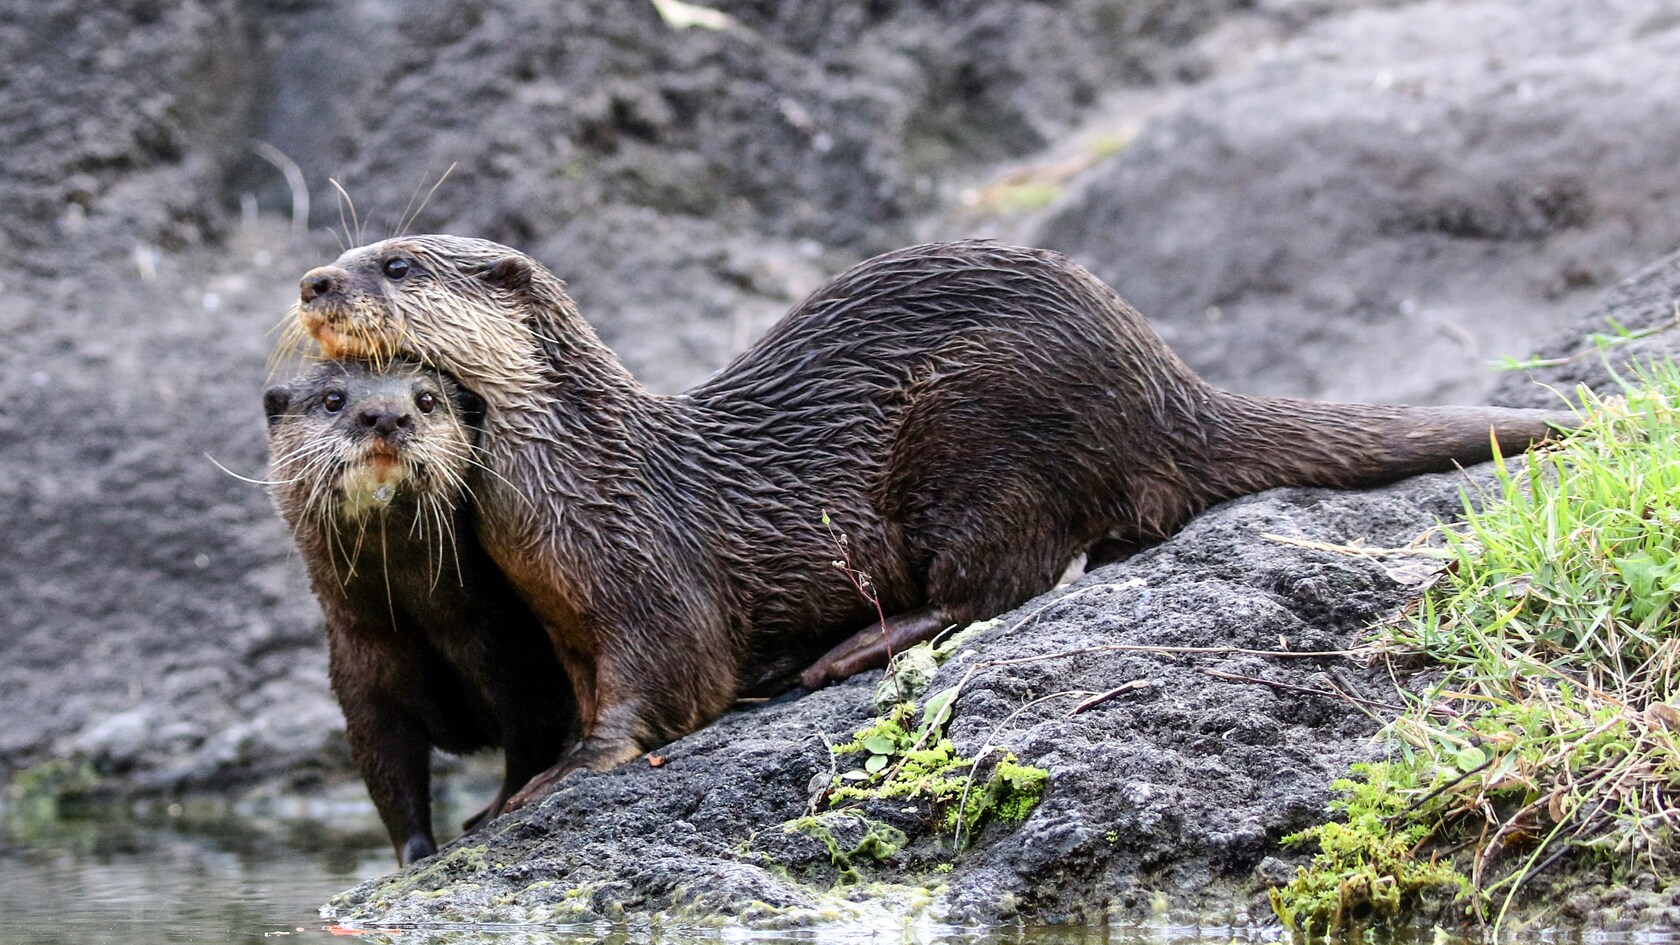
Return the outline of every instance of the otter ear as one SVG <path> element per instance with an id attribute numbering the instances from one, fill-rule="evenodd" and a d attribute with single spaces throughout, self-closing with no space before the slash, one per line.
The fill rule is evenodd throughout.
<path id="1" fill-rule="evenodd" d="M 289 405 L 291 394 L 290 388 L 282 384 L 268 388 L 264 393 L 263 398 L 264 408 L 268 421 L 272 425 L 278 421 Z"/>
<path id="2" fill-rule="evenodd" d="M 458 401 L 465 424 L 475 429 L 481 427 L 487 410 L 487 404 L 485 400 L 475 393 L 463 387 L 457 387 Z"/>
<path id="3" fill-rule="evenodd" d="M 523 290 L 530 285 L 533 275 L 530 262 L 521 256 L 507 256 L 486 267 L 482 272 L 482 277 L 486 282 L 511 290 Z"/>

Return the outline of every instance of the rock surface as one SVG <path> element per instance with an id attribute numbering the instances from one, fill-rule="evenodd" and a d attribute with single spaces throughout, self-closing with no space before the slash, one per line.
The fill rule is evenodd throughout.
<path id="1" fill-rule="evenodd" d="M 1493 402 L 1504 405 L 1556 407 L 1562 398 L 1579 403 L 1578 390 L 1582 385 L 1604 396 L 1616 393 L 1622 380 L 1635 382 L 1642 367 L 1665 360 L 1680 360 L 1680 252 L 1654 262 L 1611 289 L 1594 309 L 1539 349 L 1529 368 L 1504 377 L 1494 392 Z"/>
<path id="2" fill-rule="evenodd" d="M 718 366 L 820 279 L 871 252 L 923 238 L 994 234 L 1059 247 L 1100 272 L 1168 331 L 1181 354 L 1237 389 L 1384 399 L 1476 398 L 1490 381 L 1442 332 L 1479 338 L 1477 355 L 1523 352 L 1593 290 L 1680 242 L 1666 152 L 1680 117 L 1649 89 L 1671 87 L 1680 25 L 1658 3 L 1618 2 L 1588 15 L 1563 2 L 1369 3 L 1348 0 L 1149 2 L 719 3 L 733 27 L 672 29 L 642 2 L 536 4 L 490 2 L 44 0 L 0 11 L 0 335 L 0 780 L 53 758 L 86 763 L 121 792 L 293 790 L 349 775 L 314 603 L 263 490 L 221 471 L 264 477 L 260 397 L 274 335 L 302 272 L 339 252 L 331 176 L 345 184 L 368 239 L 411 225 L 507 240 L 555 267 L 626 361 L 657 390 L 676 390 Z M 731 720 L 735 730 L 805 710 L 792 705 Z M 287 215 L 305 192 L 313 213 L 289 226 Z M 281 170 L 294 160 L 306 190 L 294 194 Z M 1035 849 L 1090 840 L 1073 828 Z M 1158 868 L 1144 849 L 1122 862 Z"/>
<path id="3" fill-rule="evenodd" d="M 1048 793 L 1020 827 L 992 824 L 959 856 L 919 801 L 870 802 L 830 826 L 842 851 L 858 845 L 866 817 L 904 830 L 909 842 L 882 861 L 855 853 L 851 865 L 871 884 L 855 892 L 843 885 L 827 845 L 786 825 L 810 812 L 811 789 L 834 773 L 826 745 L 843 743 L 873 716 L 874 672 L 790 703 L 738 712 L 659 751 L 661 766 L 638 760 L 605 775 L 577 774 L 540 805 L 515 813 L 409 870 L 350 891 L 330 905 L 336 919 L 374 927 L 406 922 L 649 920 L 680 922 L 709 917 L 771 925 L 838 919 L 896 927 L 909 912 L 938 923 L 1139 921 L 1158 911 L 1157 896 L 1183 912 L 1243 924 L 1268 913 L 1254 893 L 1255 868 L 1278 851 L 1278 838 L 1322 819 L 1330 781 L 1376 750 L 1371 719 L 1333 690 L 1383 702 L 1395 698 L 1386 671 L 1349 658 L 1174 652 L 1176 647 L 1339 652 L 1412 595 L 1377 559 L 1293 545 L 1287 541 L 1402 547 L 1459 507 L 1464 476 L 1441 474 L 1366 493 L 1283 489 L 1212 510 L 1165 544 L 1026 605 L 968 643 L 935 677 L 933 691 L 965 680 L 949 730 L 959 751 L 970 757 L 992 744 L 1050 772 Z M 1141 686 L 1077 714 L 1082 701 L 1128 684 Z"/>
<path id="4" fill-rule="evenodd" d="M 1321 20 L 1242 69 L 1212 78 L 1140 130 L 1132 144 L 1088 173 L 1044 226 L 1039 241 L 1087 261 L 1157 323 L 1194 368 L 1217 383 L 1255 392 L 1400 402 L 1481 401 L 1491 384 L 1485 362 L 1528 353 L 1542 325 L 1560 326 L 1631 269 L 1676 247 L 1680 209 L 1669 164 L 1678 135 L 1656 90 L 1680 84 L 1680 34 L 1672 7 L 1659 3 L 1617 3 L 1587 7 L 1564 0 L 1519 3 L 1479 0 L 1394 5 Z"/>

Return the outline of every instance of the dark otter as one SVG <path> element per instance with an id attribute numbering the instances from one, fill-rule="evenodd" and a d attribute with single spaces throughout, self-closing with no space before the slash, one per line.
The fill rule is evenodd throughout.
<path id="1" fill-rule="evenodd" d="M 359 362 L 318 363 L 299 377 L 265 392 L 276 503 L 292 530 L 326 619 L 332 685 L 344 712 L 351 752 L 404 866 L 436 851 L 430 811 L 430 748 L 460 753 L 495 746 L 505 750 L 505 778 L 497 798 L 464 826 L 471 831 L 492 819 L 527 780 L 554 765 L 577 733 L 575 700 L 541 625 L 520 601 L 476 539 L 474 518 L 465 501 L 482 401 L 434 372 L 398 364 L 378 372 Z"/>
<path id="2" fill-rule="evenodd" d="M 880 658 L 876 612 L 834 564 L 838 532 L 854 566 L 868 574 L 898 645 L 1009 608 L 1049 589 L 1073 556 L 1106 536 L 1137 546 L 1161 540 L 1213 503 L 1279 485 L 1363 487 L 1490 458 L 1490 431 L 1508 451 L 1529 447 L 1572 414 L 1485 408 L 1366 406 L 1251 397 L 1219 391 L 1199 379 L 1109 287 L 1057 253 L 981 242 L 924 245 L 876 257 L 829 281 L 715 377 L 680 396 L 655 396 L 639 386 L 581 318 L 559 279 L 520 253 L 487 241 L 426 235 L 357 248 L 303 277 L 297 323 L 332 357 L 415 356 L 456 376 L 488 399 L 481 447 L 494 476 L 479 493 L 482 541 L 547 627 L 578 692 L 583 746 L 513 800 L 538 797 L 567 769 L 610 767 L 714 719 L 744 690 L 781 684 L 829 647 L 842 645 L 805 675 L 810 686 Z"/>

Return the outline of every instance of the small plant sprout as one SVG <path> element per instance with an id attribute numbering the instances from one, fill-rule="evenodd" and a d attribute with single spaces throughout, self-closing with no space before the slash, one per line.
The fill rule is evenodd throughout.
<path id="1" fill-rule="evenodd" d="M 826 509 L 821 516 L 821 521 L 840 557 L 831 563 L 841 571 L 858 594 L 875 609 L 884 642 L 889 639 L 888 622 L 880 601 L 876 588 L 868 574 L 855 566 L 851 556 L 848 536 L 834 525 Z M 889 642 L 887 646 L 887 659 L 890 667 L 894 655 Z M 899 692 L 899 701 L 904 701 L 903 692 Z"/>

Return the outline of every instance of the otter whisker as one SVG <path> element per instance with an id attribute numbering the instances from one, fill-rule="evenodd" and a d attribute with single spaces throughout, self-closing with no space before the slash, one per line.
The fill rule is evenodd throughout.
<path id="1" fill-rule="evenodd" d="M 339 206 L 340 222 L 344 228 L 347 240 L 351 238 L 349 227 L 345 222 L 344 217 L 345 204 L 349 206 L 350 218 L 355 224 L 355 236 L 351 239 L 352 245 L 362 245 L 361 235 L 362 229 L 353 201 L 347 191 L 338 180 L 329 178 L 330 185 L 336 190 L 340 200 Z"/>
<path id="2" fill-rule="evenodd" d="M 385 371 L 391 368 L 395 360 L 396 354 L 394 350 L 384 342 L 383 338 L 375 335 L 372 328 L 365 324 L 358 324 L 356 328 L 356 336 L 360 345 L 368 351 L 372 362 L 379 371 Z"/>
<path id="3" fill-rule="evenodd" d="M 363 547 L 366 543 L 368 515 L 363 514 L 357 518 L 357 533 L 354 545 L 347 560 L 349 567 L 349 577 L 354 577 L 357 572 Z"/>
<path id="4" fill-rule="evenodd" d="M 421 497 L 417 504 L 414 518 L 420 534 L 420 543 L 423 550 L 429 577 L 428 593 L 435 594 L 438 586 L 442 568 L 442 523 L 435 519 L 435 497 L 428 495 Z M 433 532 L 426 527 L 429 519 L 436 527 L 436 536 L 438 541 L 436 561 L 434 563 L 432 538 Z"/>
<path id="5" fill-rule="evenodd" d="M 275 344 L 266 361 L 269 381 L 272 381 L 280 365 L 288 356 L 303 353 L 309 336 L 300 319 L 300 306 L 295 302 L 288 309 L 286 314 L 266 334 L 277 335 Z"/>
<path id="6" fill-rule="evenodd" d="M 434 573 L 432 588 L 434 592 L 441 578 L 444 567 L 444 553 L 446 543 L 455 563 L 458 585 L 465 587 L 465 579 L 462 571 L 454 528 L 452 515 L 444 507 L 444 500 L 436 494 L 428 497 L 426 504 L 428 513 L 433 517 L 437 527 L 438 541 L 437 567 Z"/>
<path id="7" fill-rule="evenodd" d="M 396 614 L 396 608 L 390 578 L 390 561 L 387 543 L 386 526 L 386 516 L 382 514 L 378 516 L 380 525 L 379 529 L 381 564 L 380 570 L 384 583 L 387 605 L 392 628 L 399 626 Z"/>
<path id="8" fill-rule="evenodd" d="M 332 507 L 332 488 L 325 484 L 336 480 L 333 458 L 318 449 L 315 453 L 298 457 L 296 461 L 285 465 L 286 472 L 296 467 L 299 471 L 293 480 L 316 485 L 305 495 L 302 515 L 308 520 L 318 521 L 323 525 L 328 524 L 333 516 Z"/>
<path id="9" fill-rule="evenodd" d="M 327 535 L 328 553 L 334 576 L 338 578 L 340 588 L 346 588 L 355 575 L 355 560 L 350 550 L 344 546 L 343 533 L 327 524 L 324 528 Z M 341 560 L 345 567 L 341 573 L 339 566 Z"/>
<path id="10" fill-rule="evenodd" d="M 260 140 L 254 140 L 251 145 L 258 156 L 281 171 L 291 193 L 292 207 L 291 229 L 294 235 L 302 234 L 307 228 L 310 209 L 310 193 L 300 166 L 273 144 Z"/>
<path id="11" fill-rule="evenodd" d="M 469 447 L 470 452 L 466 454 L 457 454 L 441 444 L 433 444 L 439 453 L 450 459 L 466 463 L 501 482 L 509 488 L 509 494 L 516 496 L 532 510 L 536 508 L 534 501 L 511 480 L 477 457 L 485 455 L 483 450 L 477 447 Z M 462 490 L 476 502 L 477 496 L 463 480 Z"/>
<path id="12" fill-rule="evenodd" d="M 418 207 L 414 209 L 412 217 L 408 215 L 406 206 L 403 216 L 400 221 L 395 236 L 399 237 L 406 236 L 408 228 L 415 222 L 426 207 L 431 199 L 457 166 L 457 162 L 452 162 L 430 189 Z M 413 204 L 413 194 L 409 202 Z"/>
<path id="13" fill-rule="evenodd" d="M 297 479 L 271 480 L 262 480 L 246 477 L 232 471 L 218 461 L 206 451 L 203 455 L 222 472 L 240 481 L 261 486 L 286 485 L 298 481 Z"/>
<path id="14" fill-rule="evenodd" d="M 438 513 L 443 526 L 457 575 L 457 585 L 464 588 L 467 582 L 461 561 L 459 547 L 459 538 L 456 532 L 454 516 L 443 510 L 439 499 L 440 506 Z"/>

